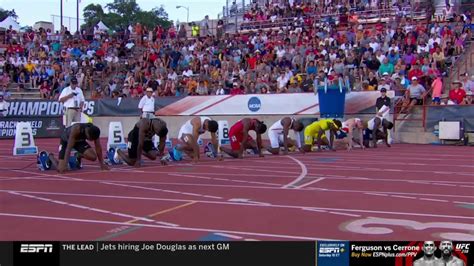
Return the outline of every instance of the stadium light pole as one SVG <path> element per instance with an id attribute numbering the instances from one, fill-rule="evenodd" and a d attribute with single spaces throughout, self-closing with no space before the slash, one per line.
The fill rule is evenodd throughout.
<path id="1" fill-rule="evenodd" d="M 189 7 L 181 6 L 180 5 L 176 6 L 177 9 L 182 8 L 186 9 L 187 13 L 187 23 L 189 23 Z"/>
<path id="2" fill-rule="evenodd" d="M 63 28 L 63 0 L 60 0 L 60 28 L 59 32 L 61 33 Z"/>
<path id="3" fill-rule="evenodd" d="M 76 31 L 80 33 L 79 34 L 81 33 L 80 29 L 79 14 L 79 8 L 80 0 L 77 0 L 76 12 L 77 20 L 76 24 L 77 28 Z"/>

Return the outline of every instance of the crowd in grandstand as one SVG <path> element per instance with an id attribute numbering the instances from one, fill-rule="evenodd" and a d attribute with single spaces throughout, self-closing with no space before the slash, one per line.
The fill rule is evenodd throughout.
<path id="1" fill-rule="evenodd" d="M 21 32 L 7 31 L 8 46 L 4 54 L 0 56 L 0 83 L 6 96 L 11 83 L 18 84 L 12 88 L 17 90 L 38 89 L 43 99 L 56 99 L 74 76 L 86 94 L 91 98 L 142 97 L 147 88 L 152 88 L 156 97 L 194 95 L 313 92 L 316 87 L 344 86 L 353 91 L 376 90 L 383 88 L 396 91 L 396 95 L 403 96 L 408 89 L 412 102 L 416 105 L 432 87 L 433 99 L 449 94 L 449 99 L 436 99 L 434 103 L 470 103 L 473 89 L 474 78 L 466 75 L 454 84 L 442 84 L 442 78 L 457 57 L 463 53 L 466 42 L 472 38 L 470 10 L 445 22 L 433 22 L 419 21 L 404 16 L 385 22 L 380 21 L 370 25 L 360 22 L 351 4 L 359 1 L 333 1 L 343 4 L 323 6 L 326 11 L 335 11 L 348 19 L 318 20 L 308 14 L 315 13 L 318 8 L 317 4 L 305 5 L 302 1 L 290 0 L 281 5 L 270 1 L 265 5 L 256 4 L 243 16 L 247 20 L 275 20 L 281 17 L 292 17 L 299 22 L 286 27 L 249 29 L 238 34 L 214 34 L 211 29 L 201 30 L 191 38 L 184 38 L 184 27 L 167 29 L 160 27 L 148 30 L 140 25 L 136 25 L 116 34 L 96 31 L 91 34 L 72 34 L 66 28 L 57 34 L 42 30 Z M 450 87 L 458 89 L 456 93 L 441 91 Z"/>

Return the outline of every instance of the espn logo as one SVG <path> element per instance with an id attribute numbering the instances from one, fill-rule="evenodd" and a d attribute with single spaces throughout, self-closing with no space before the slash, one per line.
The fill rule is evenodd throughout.
<path id="1" fill-rule="evenodd" d="M 21 244 L 20 253 L 52 253 L 53 249 L 53 245 L 51 244 Z"/>
<path id="2" fill-rule="evenodd" d="M 338 254 L 344 251 L 344 249 L 343 248 L 335 247 L 323 247 L 319 249 L 319 253 L 322 254 Z"/>

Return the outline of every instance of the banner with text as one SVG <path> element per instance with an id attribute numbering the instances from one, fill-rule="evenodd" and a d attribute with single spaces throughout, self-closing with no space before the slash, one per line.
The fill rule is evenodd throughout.
<path id="1" fill-rule="evenodd" d="M 0 139 L 11 138 L 15 138 L 16 126 L 17 122 L 29 122 L 32 127 L 32 132 L 34 137 L 59 137 L 64 129 L 62 117 L 30 117 L 26 118 L 14 117 L 3 117 L 0 121 Z"/>
<path id="2" fill-rule="evenodd" d="M 271 242 L 265 241 L 231 241 L 223 235 L 219 240 L 178 242 L 95 242 L 0 242 L 0 265 L 5 266 L 44 265 L 54 266 L 113 265 L 117 266 L 144 265 L 188 265 L 225 266 L 242 265 L 250 266 L 257 265 L 288 266 L 288 265 L 307 266 L 412 266 L 435 265 L 470 266 L 474 264 L 473 256 L 474 242 L 464 241 L 405 241 L 375 242 L 329 241 L 284 242 L 280 241 Z"/>
<path id="3" fill-rule="evenodd" d="M 110 99 L 90 100 L 86 101 L 83 108 L 83 112 L 89 116 L 139 116 L 141 112 L 138 107 L 140 99 L 134 98 L 121 98 L 117 99 Z M 6 117 L 56 117 L 64 115 L 63 104 L 57 101 L 49 100 L 14 100 L 8 102 L 8 108 Z M 179 100 L 183 97 L 164 97 L 162 98 L 155 98 L 155 110 L 158 110 L 166 106 Z"/>

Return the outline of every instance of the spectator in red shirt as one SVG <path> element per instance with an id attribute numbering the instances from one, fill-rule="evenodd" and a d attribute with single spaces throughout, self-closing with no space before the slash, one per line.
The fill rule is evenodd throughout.
<path id="1" fill-rule="evenodd" d="M 233 87 L 230 91 L 230 95 L 233 95 L 244 94 L 242 89 L 237 82 L 235 82 L 233 83 Z"/>
<path id="2" fill-rule="evenodd" d="M 41 86 L 40 85 L 39 91 L 40 89 L 40 94 L 42 99 L 49 99 L 50 97 L 51 92 L 51 88 L 48 84 L 48 81 L 45 80 Z"/>
<path id="3" fill-rule="evenodd" d="M 458 80 L 454 80 L 453 83 L 454 89 L 451 89 L 449 93 L 449 100 L 455 104 L 466 104 L 466 93 L 464 89 L 462 87 L 462 83 Z"/>
<path id="4" fill-rule="evenodd" d="M 414 64 L 408 74 L 408 78 L 411 80 L 415 77 L 419 80 L 423 75 L 423 71 L 420 69 L 418 64 Z"/>
<path id="5" fill-rule="evenodd" d="M 253 70 L 254 69 L 255 69 L 257 61 L 257 59 L 255 55 L 253 54 L 251 54 L 248 59 L 247 61 L 249 66 L 249 69 Z"/>

